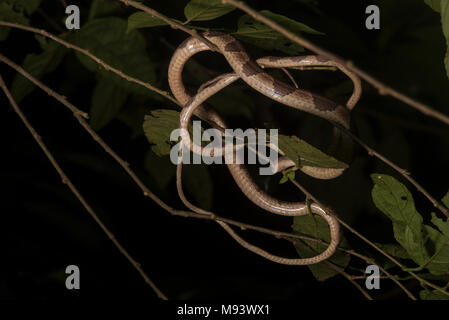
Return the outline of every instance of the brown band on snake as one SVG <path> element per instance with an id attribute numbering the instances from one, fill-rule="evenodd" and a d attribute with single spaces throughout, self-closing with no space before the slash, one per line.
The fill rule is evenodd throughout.
<path id="1" fill-rule="evenodd" d="M 251 76 L 264 72 L 262 68 L 251 60 L 248 60 L 242 67 L 242 71 L 247 77 Z"/>
<path id="2" fill-rule="evenodd" d="M 321 55 L 316 55 L 316 57 L 317 61 L 324 62 L 329 61 L 329 59 Z"/>
<path id="3" fill-rule="evenodd" d="M 245 52 L 245 51 L 242 45 L 236 40 L 226 44 L 226 45 L 224 49 L 227 52 Z"/>
<path id="4" fill-rule="evenodd" d="M 206 32 L 202 35 L 208 38 L 217 37 L 222 37 L 227 35 L 221 32 L 213 31 L 209 31 L 207 32 Z"/>
<path id="5" fill-rule="evenodd" d="M 183 49 L 188 45 L 189 41 L 189 39 L 187 39 L 183 41 L 178 47 L 178 49 Z"/>
<path id="6" fill-rule="evenodd" d="M 314 95 L 312 95 L 312 99 L 314 104 L 315 104 L 316 108 L 320 110 L 321 111 L 331 111 L 335 110 L 338 106 L 339 105 L 335 102 L 326 98 L 320 96 Z"/>
<path id="7" fill-rule="evenodd" d="M 291 61 L 297 62 L 301 62 L 305 60 L 306 58 L 307 60 L 307 56 L 297 56 L 295 57 L 291 57 Z"/>
<path id="8" fill-rule="evenodd" d="M 283 97 L 290 94 L 295 91 L 296 91 L 296 88 L 274 78 L 273 79 L 273 84 L 274 92 Z"/>
<path id="9" fill-rule="evenodd" d="M 272 56 L 268 57 L 268 59 L 272 62 L 276 62 L 282 59 L 282 57 Z"/>

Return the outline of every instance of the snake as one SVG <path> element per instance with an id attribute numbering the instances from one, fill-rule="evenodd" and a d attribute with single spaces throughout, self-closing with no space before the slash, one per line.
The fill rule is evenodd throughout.
<path id="1" fill-rule="evenodd" d="M 350 126 L 350 111 L 355 106 L 361 95 L 361 86 L 359 78 L 342 65 L 323 57 L 314 55 L 290 57 L 278 57 L 270 56 L 257 59 L 255 63 L 249 56 L 241 43 L 232 36 L 221 32 L 209 31 L 202 34 L 204 38 L 214 44 L 230 65 L 234 72 L 222 75 L 201 86 L 197 94 L 192 96 L 185 87 L 182 78 L 182 74 L 185 64 L 191 57 L 199 52 L 213 50 L 208 44 L 195 37 L 190 37 L 180 44 L 172 56 L 168 70 L 168 80 L 170 88 L 174 96 L 183 107 L 180 115 L 179 128 L 188 133 L 182 135 L 182 142 L 192 149 L 193 145 L 187 130 L 191 117 L 195 115 L 221 128 L 227 128 L 226 123 L 216 111 L 202 104 L 215 93 L 239 79 L 243 80 L 248 86 L 271 99 L 289 107 L 318 116 L 349 130 Z M 301 216 L 313 213 L 322 216 L 329 226 L 331 240 L 325 250 L 315 256 L 307 258 L 288 258 L 277 256 L 247 242 L 243 239 L 226 223 L 217 221 L 240 245 L 257 254 L 277 263 L 289 265 L 309 265 L 318 263 L 331 257 L 337 249 L 341 238 L 340 224 L 331 211 L 327 208 L 323 208 L 316 203 L 296 202 L 287 202 L 271 196 L 261 189 L 253 179 L 243 164 L 227 163 L 228 168 L 236 184 L 246 197 L 259 207 L 269 212 L 283 216 Z M 263 68 L 292 68 L 300 66 L 304 67 L 319 66 L 335 66 L 343 72 L 352 80 L 354 87 L 353 93 L 344 106 L 329 99 L 306 90 L 302 90 L 275 78 L 266 72 Z M 345 168 L 325 168 L 302 166 L 301 170 L 310 176 L 321 179 L 332 179 L 342 174 Z M 193 210 L 205 214 L 213 214 L 190 204 L 183 193 L 181 180 L 182 170 L 182 163 L 178 163 L 177 170 L 177 184 L 178 192 L 184 204 Z M 295 165 L 294 161 L 283 156 L 279 161 L 278 171 L 282 170 Z M 181 148 L 179 156 L 183 153 Z M 343 143 L 349 143 L 346 139 Z M 344 139 L 344 135 L 339 136 Z"/>

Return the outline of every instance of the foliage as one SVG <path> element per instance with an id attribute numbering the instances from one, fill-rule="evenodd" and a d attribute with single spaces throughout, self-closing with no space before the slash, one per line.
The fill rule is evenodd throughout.
<path id="1" fill-rule="evenodd" d="M 425 0 L 425 3 L 429 5 L 432 9 L 440 13 L 441 15 L 441 21 L 443 33 L 446 40 L 446 48 L 447 46 L 446 55 L 444 61 L 447 74 L 449 78 L 449 4 L 447 1 L 439 0 Z"/>
<path id="2" fill-rule="evenodd" d="M 259 184 L 271 195 L 298 200 L 288 179 L 297 179 L 321 199 L 337 209 L 342 219 L 359 228 L 383 251 L 410 268 L 399 268 L 346 230 L 340 248 L 361 252 L 400 279 L 411 271 L 444 287 L 449 276 L 449 223 L 420 194 L 399 181 L 399 176 L 360 151 L 352 164 L 343 161 L 327 148 L 331 135 L 324 120 L 274 104 L 239 82 L 209 99 L 208 103 L 234 127 L 280 127 L 279 146 L 297 166 Z M 338 281 L 338 270 L 356 275 L 360 270 L 360 261 L 341 250 L 328 260 L 334 267 L 321 263 L 302 269 L 261 264 L 260 270 L 253 270 L 254 256 L 240 252 L 221 232 L 208 231 L 201 222 L 159 218 L 162 208 L 136 197 L 136 188 L 114 163 L 92 151 L 89 141 L 69 124 L 70 120 L 25 78 L 2 66 L 2 73 L 16 100 L 42 132 L 43 136 L 101 213 L 103 219 L 121 232 L 150 268 L 155 262 L 148 252 L 154 243 L 177 238 L 154 254 L 166 262 L 161 271 L 182 274 L 179 278 L 168 276 L 167 285 L 178 298 L 203 297 L 229 287 L 231 264 L 251 265 L 250 269 L 231 274 L 238 289 L 248 296 L 265 298 L 298 297 L 297 275 L 305 278 L 304 286 L 312 293 L 311 277 L 332 288 L 332 281 Z M 449 96 L 449 0 L 374 1 L 382 10 L 382 30 L 369 32 L 362 28 L 364 17 L 358 7 L 342 9 L 336 2 L 283 0 L 274 2 L 253 1 L 258 13 L 328 49 L 349 58 L 389 85 L 448 114 Z M 0 26 L 1 53 L 18 63 L 29 73 L 65 96 L 82 110 L 88 111 L 92 128 L 123 154 L 153 191 L 173 207 L 181 207 L 174 183 L 176 166 L 169 161 L 171 131 L 178 127 L 179 113 L 172 102 L 145 88 L 120 77 L 86 56 L 39 35 Z M 11 247 L 6 253 L 7 259 L 25 265 L 29 259 L 53 262 L 53 271 L 42 261 L 38 281 L 33 283 L 34 271 L 18 272 L 12 277 L 19 284 L 32 282 L 36 288 L 42 283 L 60 284 L 64 281 L 62 265 L 72 257 L 62 244 L 71 242 L 70 249 L 99 263 L 97 259 L 111 262 L 102 271 L 116 264 L 114 252 L 83 216 L 72 198 L 45 168 L 41 154 L 22 137 L 15 118 L 5 109 L 1 115 L 3 136 L 14 136 L 5 148 L 8 163 L 0 173 L 11 190 L 2 205 L 3 213 L 18 208 L 6 221 L 21 229 L 24 221 L 31 221 L 26 234 L 5 232 Z M 95 0 L 81 6 L 83 28 L 68 32 L 63 25 L 65 15 L 62 5 L 43 0 L 0 0 L 0 19 L 47 30 L 93 54 L 101 60 L 126 74 L 168 92 L 167 69 L 173 50 L 188 36 L 159 19 L 127 7 L 115 0 Z M 434 194 L 442 195 L 449 188 L 445 176 L 449 155 L 447 128 L 389 99 L 384 99 L 369 87 L 364 87 L 363 99 L 352 113 L 355 131 L 361 139 L 408 171 Z M 240 40 L 252 57 L 311 54 L 274 30 L 219 0 L 163 1 L 141 1 L 186 27 L 199 32 L 213 30 L 231 34 Z M 199 206 L 225 216 L 257 225 L 265 223 L 274 229 L 286 227 L 274 217 L 260 216 L 256 209 L 236 188 L 228 173 L 221 168 L 196 165 L 184 166 L 183 177 L 187 194 Z M 342 104 L 353 91 L 350 81 L 338 72 L 292 70 L 301 88 L 317 92 Z M 192 95 L 206 80 L 230 70 L 228 64 L 216 52 L 197 56 L 185 66 L 184 82 Z M 294 233 L 329 242 L 329 227 L 319 216 L 294 217 L 291 227 Z M 335 181 L 315 181 L 296 170 L 303 166 L 346 169 L 346 173 Z M 306 257 L 324 250 L 325 244 L 303 240 L 293 246 L 299 256 Z M 424 300 L 448 299 L 446 295 L 421 283 L 413 294 Z M 40 229 L 53 232 L 65 241 L 41 240 Z M 0 286 L 0 295 L 21 295 L 8 283 Z M 128 283 L 129 270 L 123 267 L 123 292 L 134 292 Z M 206 274 L 194 290 L 187 279 L 203 277 L 196 272 L 205 269 Z M 64 252 L 64 261 L 57 260 L 55 252 L 45 250 L 54 244 L 58 253 Z M 279 70 L 269 70 L 275 77 L 289 81 Z M 449 209 L 449 191 L 440 201 Z M 32 248 L 22 257 L 16 255 L 26 246 Z M 221 257 L 229 255 L 233 263 L 224 263 Z M 210 288 L 209 275 L 218 288 Z M 110 280 L 116 273 L 105 271 Z M 49 20 L 41 12 L 51 12 Z M 97 257 L 102 248 L 105 256 Z M 168 265 L 177 267 L 167 271 Z"/>
<path id="3" fill-rule="evenodd" d="M 395 239 L 407 252 L 409 257 L 420 267 L 428 269 L 429 272 L 436 275 L 445 275 L 449 274 L 449 221 L 444 221 L 432 213 L 431 223 L 438 228 L 438 230 L 430 226 L 423 223 L 423 219 L 420 213 L 416 210 L 413 198 L 411 194 L 404 185 L 391 176 L 378 174 L 372 174 L 371 177 L 374 183 L 372 194 L 373 200 L 377 208 L 380 210 L 392 220 Z"/>

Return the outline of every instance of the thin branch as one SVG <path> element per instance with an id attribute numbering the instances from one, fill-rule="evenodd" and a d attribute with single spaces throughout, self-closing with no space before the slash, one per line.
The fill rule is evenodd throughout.
<path id="1" fill-rule="evenodd" d="M 368 300 L 373 300 L 373 298 L 369 295 L 367 291 L 362 288 L 354 279 L 353 276 L 352 276 L 348 274 L 341 268 L 328 261 L 324 261 L 328 267 L 334 270 L 340 274 L 355 286 Z"/>
<path id="2" fill-rule="evenodd" d="M 74 112 L 73 114 L 80 124 L 97 143 L 121 166 L 142 191 L 144 196 L 148 197 L 157 203 L 161 207 L 173 215 L 177 216 L 188 217 L 225 222 L 225 223 L 239 227 L 243 230 L 247 229 L 271 235 L 277 238 L 303 239 L 310 240 L 314 239 L 290 233 L 283 232 L 265 228 L 221 217 L 214 214 L 213 216 L 201 215 L 189 211 L 177 210 L 170 206 L 160 199 L 150 190 L 148 188 L 130 167 L 130 165 L 125 161 L 113 150 L 104 141 L 89 125 L 84 119 Z M 71 110 L 76 109 L 71 103 L 25 71 L 25 70 L 2 55 L 0 53 L 0 60 L 18 72 L 38 86 L 38 87 L 52 96 L 62 104 Z"/>
<path id="3" fill-rule="evenodd" d="M 106 70 L 110 71 L 127 80 L 142 86 L 152 91 L 157 93 L 167 99 L 171 101 L 177 105 L 180 105 L 178 101 L 167 92 L 157 88 L 148 83 L 145 82 L 130 76 L 110 65 L 105 62 L 91 53 L 87 50 L 72 44 L 44 30 L 34 28 L 14 23 L 4 21 L 0 21 L 0 26 L 5 26 L 19 29 L 39 34 L 43 36 L 53 40 L 70 49 L 72 49 L 90 58 L 94 61 L 100 65 Z"/>
<path id="4" fill-rule="evenodd" d="M 153 282 L 143 270 L 138 262 L 136 262 L 128 252 L 124 248 L 116 238 L 114 234 L 104 225 L 92 208 L 86 201 L 77 188 L 73 184 L 64 172 L 54 157 L 45 144 L 40 136 L 36 131 L 23 113 L 18 105 L 15 101 L 3 80 L 2 76 L 0 74 L 0 86 L 4 92 L 13 108 L 33 137 L 61 178 L 63 183 L 67 185 L 72 192 L 86 210 L 121 253 L 132 265 L 139 273 L 145 281 L 161 299 L 166 300 L 168 299 L 157 286 Z M 74 113 L 77 118 L 82 119 L 79 113 Z"/>
<path id="5" fill-rule="evenodd" d="M 449 218 L 449 210 L 443 205 L 428 193 L 424 188 L 411 177 L 410 173 L 405 170 L 401 168 L 390 160 L 373 149 L 366 144 L 360 139 L 351 132 L 345 128 L 338 124 L 334 124 L 339 128 L 352 139 L 365 149 L 369 155 L 377 158 L 392 168 L 400 174 L 407 180 L 420 192 L 437 208 L 445 215 L 448 220 Z"/>
<path id="6" fill-rule="evenodd" d="M 71 48 L 89 57 L 96 62 L 104 67 L 105 69 L 113 72 L 125 79 L 143 86 L 150 90 L 158 93 L 164 97 L 179 105 L 179 102 L 168 93 L 142 81 L 129 76 L 107 64 L 86 50 L 65 41 L 43 30 L 38 29 L 4 21 L 0 21 L 0 25 L 12 27 L 40 34 L 53 40 L 69 48 Z M 350 132 L 341 128 L 346 132 L 372 155 L 378 158 L 390 166 L 401 174 L 430 200 L 432 204 L 445 214 L 448 219 L 449 217 L 449 211 L 434 198 L 408 174 L 409 173 L 399 167 L 382 155 L 370 148 Z M 179 24 L 151 9 L 137 2 L 124 0 L 118 0 L 125 3 L 125 4 L 133 6 L 159 18 L 167 22 L 165 18 L 175 25 L 180 25 L 182 30 L 190 34 L 197 32 L 195 30 L 191 30 Z M 252 10 L 255 19 L 259 15 L 264 23 L 285 35 L 285 34 L 273 27 L 275 23 L 249 8 L 247 10 Z M 340 58 L 330 55 L 329 58 L 335 60 L 349 68 L 345 61 Z M 286 30 L 279 26 L 277 27 L 281 29 L 295 37 L 307 43 L 309 42 L 301 38 Z M 230 0 L 227 1 L 231 4 L 237 6 L 236 2 L 241 6 L 246 7 L 243 3 Z M 205 41 L 209 45 L 208 41 L 200 37 L 200 41 Z M 320 52 L 309 48 L 311 50 L 321 54 Z M 263 21 L 264 19 L 270 21 L 271 23 Z M 83 113 L 85 117 L 87 117 L 87 113 Z M 245 10 L 240 7 L 240 9 Z"/>
<path id="7" fill-rule="evenodd" d="M 100 143 L 105 150 L 123 167 L 136 183 L 144 192 L 144 195 L 151 198 L 163 208 L 173 214 L 186 217 L 191 217 L 216 220 L 239 226 L 243 229 L 252 229 L 256 231 L 274 235 L 274 236 L 282 238 L 305 238 L 300 236 L 276 231 L 234 221 L 216 216 L 210 217 L 198 216 L 191 212 L 175 210 L 161 201 L 149 190 L 145 186 L 129 167 L 127 163 L 120 158 L 102 141 L 100 137 L 95 137 L 96 133 L 91 129 L 91 134 L 96 141 Z M 17 27 L 25 30 L 39 33 L 56 41 L 55 37 L 45 32 L 43 34 L 40 30 L 13 24 L 12 27 Z M 75 116 L 87 131 L 90 126 L 78 115 L 74 113 Z M 44 85 L 33 82 L 44 90 L 48 91 Z M 14 64 L 10 66 L 20 72 L 20 67 Z M 59 101 L 67 106 L 66 102 L 64 97 L 62 101 L 55 96 Z M 123 74 L 118 74 L 126 79 L 127 76 Z M 69 44 L 69 46 L 76 50 L 76 47 Z M 136 82 L 131 79 L 127 79 L 134 82 Z M 93 58 L 93 60 L 97 61 L 97 59 Z M 108 69 L 106 64 L 105 68 Z M 145 85 L 137 82 L 138 84 Z M 313 240 L 312 238 L 307 240 Z"/>
<path id="8" fill-rule="evenodd" d="M 409 273 L 411 275 L 417 280 L 421 283 L 424 283 L 429 286 L 448 296 L 449 296 L 449 292 L 447 292 L 441 288 L 431 283 L 426 280 L 421 278 L 413 272 L 409 270 L 397 260 L 393 257 L 380 248 L 375 244 L 357 231 L 347 224 L 337 216 L 333 214 L 333 211 L 328 208 L 328 207 L 324 205 L 315 197 L 295 180 L 291 178 L 288 179 L 310 199 L 323 208 L 327 212 L 333 215 L 339 222 L 341 224 L 347 229 L 361 239 L 366 243 L 386 257 L 404 271 Z"/>
<path id="9" fill-rule="evenodd" d="M 311 241 L 316 241 L 317 239 L 305 236 L 273 230 L 221 217 L 214 214 L 212 215 L 203 215 L 185 211 L 176 210 L 166 204 L 151 192 L 132 170 L 129 165 L 114 152 L 91 128 L 84 119 L 80 117 L 76 112 L 74 115 L 86 131 L 91 135 L 94 140 L 102 146 L 105 151 L 113 157 L 141 189 L 145 196 L 149 197 L 164 209 L 174 215 L 188 217 L 190 217 L 227 223 L 227 224 L 239 227 L 243 230 L 252 230 L 274 236 L 274 237 L 279 238 L 286 239 L 291 241 L 299 239 Z M 5 63 L 13 68 L 46 92 L 57 99 L 60 102 L 71 110 L 75 109 L 69 107 L 70 103 L 59 95 L 55 94 L 52 90 L 30 75 L 19 66 L 13 63 L 8 59 L 2 59 Z M 344 277 L 350 280 L 345 274 Z M 359 291 L 361 288 L 358 285 Z M 2 57 L 0 54 L 0 61 Z"/>
<path id="10" fill-rule="evenodd" d="M 382 267 L 378 265 L 381 272 L 382 272 L 399 287 L 406 293 L 409 298 L 413 300 L 418 300 L 414 296 L 396 277 L 392 275 L 386 270 Z M 354 256 L 364 261 L 369 264 L 377 265 L 373 259 L 351 250 L 340 247 L 338 247 L 337 250 L 344 253 Z M 328 247 L 329 243 L 320 239 L 313 238 L 305 236 L 300 236 L 301 240 L 305 240 L 322 244 L 323 245 Z M 300 242 L 294 239 L 282 237 L 290 241 L 295 245 Z"/>
<path id="11" fill-rule="evenodd" d="M 30 76 L 30 78 L 28 73 L 24 72 L 23 68 L 22 68 L 1 54 L 0 55 L 0 61 L 5 63 L 5 64 L 9 65 L 18 71 L 36 85 L 38 85 L 39 81 L 35 78 Z M 76 115 L 86 119 L 88 118 L 88 114 L 84 111 L 80 110 L 73 105 L 68 103 L 67 107 Z M 66 98 L 63 96 L 54 91 L 50 90 L 45 90 L 44 88 L 44 90 L 48 95 L 52 96 L 59 101 L 66 101 Z"/>
<path id="12" fill-rule="evenodd" d="M 221 221 L 231 225 L 238 226 L 243 230 L 248 229 L 272 235 L 277 238 L 292 239 L 300 239 L 312 241 L 317 240 L 312 238 L 307 237 L 294 234 L 277 231 L 240 222 L 220 217 L 216 215 L 210 216 L 202 215 L 198 215 L 192 212 L 183 211 L 174 209 L 161 200 L 149 190 L 133 171 L 127 162 L 126 162 L 116 154 L 88 124 L 77 112 L 73 112 L 74 115 L 83 127 L 100 146 L 122 167 L 143 192 L 144 196 L 149 197 L 165 210 L 174 215 L 186 217 L 190 217 L 211 220 Z M 29 74 L 19 66 L 7 59 L 3 59 L 4 62 L 28 79 L 34 83 L 40 88 L 54 97 L 61 103 L 71 110 L 78 110 L 72 106 L 65 98 L 57 94 L 38 80 Z"/>
<path id="13" fill-rule="evenodd" d="M 353 65 L 352 61 L 347 61 L 315 45 L 301 37 L 293 33 L 282 27 L 273 21 L 265 17 L 249 7 L 242 2 L 233 0 L 221 0 L 224 4 L 228 3 L 246 12 L 255 19 L 266 24 L 266 25 L 279 32 L 291 40 L 308 49 L 331 60 L 333 60 L 345 66 L 374 86 L 379 89 L 380 93 L 385 95 L 388 94 L 404 102 L 426 114 L 434 117 L 444 122 L 449 125 L 449 117 L 446 116 L 408 97 L 385 85 L 364 72 Z M 367 150 L 370 155 L 374 155 L 397 171 L 402 175 L 430 200 L 433 205 L 449 218 L 449 211 L 434 198 L 405 171 L 389 160 L 372 149 L 362 142 L 349 131 L 345 130 L 351 137 Z M 142 10 L 169 23 L 174 23 L 172 20 L 149 8 L 134 1 L 128 0 L 118 0 Z M 180 29 L 190 34 L 197 32 L 189 29 L 177 23 L 174 24 L 182 26 Z M 205 42 L 210 46 L 210 43 L 204 39 L 199 39 Z"/>
<path id="14" fill-rule="evenodd" d="M 290 40 L 328 59 L 333 60 L 343 65 L 376 88 L 377 88 L 380 95 L 389 95 L 405 103 L 426 115 L 434 118 L 448 125 L 449 125 L 449 116 L 441 113 L 424 104 L 413 99 L 388 86 L 354 65 L 352 61 L 347 61 L 340 57 L 322 48 L 284 28 L 277 23 L 259 13 L 245 4 L 244 2 L 235 0 L 222 0 L 222 4 L 229 4 L 245 12 L 256 20 L 261 22 L 283 35 Z"/>
<path id="15" fill-rule="evenodd" d="M 123 3 L 127 6 L 130 6 L 140 10 L 167 23 L 174 29 L 178 29 L 183 31 L 189 34 L 193 37 L 203 42 L 209 46 L 212 49 L 210 50 L 219 52 L 218 48 L 212 43 L 203 37 L 199 35 L 197 31 L 184 26 L 183 24 L 179 23 L 172 19 L 164 15 L 153 9 L 138 2 L 130 0 L 117 0 Z"/>
<path id="16" fill-rule="evenodd" d="M 143 190 L 144 194 L 152 199 L 164 209 L 171 212 L 175 210 L 159 199 L 155 194 L 150 191 L 130 168 L 129 164 L 117 155 L 87 123 L 84 118 L 85 113 L 80 111 L 64 97 L 54 91 L 45 85 L 27 72 L 20 66 L 16 64 L 1 54 L 0 55 L 0 61 L 6 64 L 21 74 L 40 88 L 72 111 L 74 115 L 81 125 L 91 136 L 96 142 L 100 144 L 107 153 L 111 155 L 113 159 L 119 163 L 136 183 Z M 180 216 L 184 214 L 179 211 Z"/>
<path id="17" fill-rule="evenodd" d="M 340 267 L 328 260 L 324 260 L 326 261 L 323 261 L 329 268 L 335 271 L 341 275 L 357 288 L 368 300 L 373 300 L 373 298 L 369 295 L 367 291 L 362 288 L 354 279 L 354 276 L 351 275 L 344 271 L 344 269 Z M 298 241 L 293 241 L 291 240 L 294 245 L 299 245 L 305 250 L 313 254 L 317 254 L 315 253 L 317 252 L 307 245 Z M 318 239 L 313 239 L 315 240 L 319 240 L 319 242 L 325 242 Z M 338 247 L 337 250 L 339 249 Z"/>
<path id="18" fill-rule="evenodd" d="M 374 260 L 368 257 L 358 253 L 352 250 L 348 250 L 343 248 L 339 248 L 340 250 L 341 251 L 354 256 L 358 257 L 358 258 L 363 260 L 368 264 L 377 265 L 381 272 L 385 274 L 388 278 L 398 285 L 398 287 L 402 289 L 407 295 L 410 299 L 415 300 L 417 300 L 415 296 L 394 276 L 390 274 L 387 270 L 380 266 L 376 264 Z"/>
<path id="19" fill-rule="evenodd" d="M 303 237 L 295 234 L 278 231 L 252 225 L 221 217 L 214 214 L 213 216 L 199 215 L 193 212 L 180 210 L 177 210 L 170 206 L 160 199 L 152 192 L 148 188 L 130 167 L 130 165 L 125 161 L 113 150 L 109 146 L 89 125 L 77 112 L 73 112 L 73 114 L 80 124 L 97 143 L 120 165 L 142 191 L 144 196 L 148 197 L 157 203 L 161 207 L 173 215 L 185 217 L 191 217 L 201 219 L 220 221 L 239 227 L 243 230 L 248 229 L 267 234 L 272 235 L 278 238 L 307 239 L 311 240 L 312 238 Z M 71 110 L 76 110 L 78 109 L 63 97 L 26 72 L 23 68 L 12 62 L 12 61 L 0 54 L 0 60 L 15 70 L 34 83 L 34 84 Z"/>

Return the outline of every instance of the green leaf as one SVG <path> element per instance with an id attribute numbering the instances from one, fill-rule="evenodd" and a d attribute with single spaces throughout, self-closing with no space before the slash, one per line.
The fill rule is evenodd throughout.
<path id="1" fill-rule="evenodd" d="M 16 23 L 24 25 L 29 25 L 29 21 L 28 17 L 38 8 L 42 0 L 0 0 L 0 20 Z M 0 41 L 4 40 L 8 37 L 10 29 L 9 27 L 5 27 L 1 26 L 0 29 Z"/>
<path id="2" fill-rule="evenodd" d="M 398 258 L 405 259 L 411 259 L 410 256 L 406 250 L 401 246 L 397 244 L 384 244 L 376 243 L 377 246 L 390 255 Z"/>
<path id="3" fill-rule="evenodd" d="M 411 194 L 404 185 L 391 176 L 379 174 L 372 174 L 371 178 L 374 183 L 372 191 L 372 196 L 375 206 L 392 220 L 395 239 L 408 253 L 419 266 L 428 261 L 429 257 L 425 247 L 423 231 L 422 216 L 416 211 L 413 198 Z"/>
<path id="4" fill-rule="evenodd" d="M 144 12 L 137 12 L 128 17 L 128 21 L 127 32 L 128 33 L 135 29 L 160 26 L 168 25 L 165 21 L 158 19 L 160 18 L 150 16 L 150 15 Z"/>
<path id="5" fill-rule="evenodd" d="M 430 226 L 422 224 L 422 218 L 415 208 L 413 198 L 405 186 L 390 176 L 377 174 L 373 174 L 371 177 L 375 185 L 372 191 L 373 200 L 376 206 L 392 220 L 394 233 L 396 239 L 407 252 L 410 257 L 421 267 L 426 267 L 433 275 L 442 275 L 449 274 L 449 222 L 441 220 L 433 213 L 431 222 L 438 227 L 439 231 Z"/>
<path id="6" fill-rule="evenodd" d="M 424 0 L 424 2 L 428 5 L 434 10 L 440 13 L 441 13 L 441 21 L 443 34 L 446 40 L 446 52 L 444 60 L 445 70 L 446 68 L 446 73 L 449 79 L 449 1 L 433 0 Z"/>
<path id="7" fill-rule="evenodd" d="M 94 130 L 99 130 L 106 126 L 119 112 L 125 102 L 128 95 L 126 91 L 119 87 L 109 80 L 101 78 L 98 82 L 93 92 L 91 106 L 89 114 L 90 118 L 90 124 Z"/>
<path id="8" fill-rule="evenodd" d="M 434 10 L 434 11 L 441 12 L 441 0 L 424 0 L 424 2 Z"/>
<path id="9" fill-rule="evenodd" d="M 436 226 L 437 226 L 440 231 L 447 237 L 449 237 L 449 221 L 444 221 L 441 219 L 437 217 L 435 213 L 432 213 L 432 215 L 431 222 Z"/>
<path id="10" fill-rule="evenodd" d="M 441 233 L 437 230 L 429 226 L 425 225 L 424 227 L 430 242 L 429 245 L 429 250 L 432 254 L 430 260 L 425 266 L 432 274 L 439 275 L 445 275 L 449 274 L 449 237 Z"/>
<path id="11" fill-rule="evenodd" d="M 93 0 L 91 5 L 89 11 L 88 21 L 92 20 L 95 18 L 107 16 L 119 12 L 121 9 L 118 3 L 110 2 L 111 1 L 97 0 Z"/>
<path id="12" fill-rule="evenodd" d="M 29 25 L 29 20 L 25 16 L 23 10 L 21 11 L 15 9 L 13 4 L 6 2 L 3 0 L 0 4 L 0 20 L 16 23 L 24 25 Z M 2 26 L 0 28 L 0 41 L 5 40 L 8 36 L 11 28 Z"/>
<path id="13" fill-rule="evenodd" d="M 22 67 L 29 73 L 36 78 L 39 79 L 55 70 L 61 62 L 67 50 L 66 48 L 53 41 L 47 42 L 40 37 L 36 37 L 41 44 L 44 50 L 42 53 L 38 54 L 31 53 L 26 56 Z M 18 103 L 19 103 L 29 94 L 34 90 L 35 86 L 34 84 L 20 74 L 16 74 L 13 80 L 11 90 L 12 94 Z"/>
<path id="14" fill-rule="evenodd" d="M 435 213 L 432 213 L 431 223 L 439 229 L 437 230 L 429 226 L 425 226 L 432 248 L 431 247 L 433 253 L 430 262 L 426 267 L 432 274 L 439 275 L 444 275 L 449 274 L 449 221 L 444 221 L 436 216 Z"/>
<path id="15" fill-rule="evenodd" d="M 154 84 L 156 79 L 155 71 L 147 53 L 146 46 L 146 42 L 143 36 L 136 30 L 126 33 L 127 26 L 127 22 L 122 19 L 113 17 L 92 20 L 87 23 L 79 30 L 73 34 L 73 42 L 87 50 L 107 63 L 128 75 L 150 84 Z M 77 57 L 86 68 L 112 81 L 118 86 L 131 93 L 147 95 L 154 97 L 159 96 L 151 91 L 139 85 L 132 83 L 105 69 L 88 57 L 77 52 Z"/>
<path id="16" fill-rule="evenodd" d="M 320 167 L 325 168 L 347 168 L 348 165 L 328 155 L 295 136 L 287 136 L 279 134 L 278 139 L 279 148 L 285 152 L 286 156 L 296 163 L 298 167 L 307 165 L 308 166 Z"/>
<path id="17" fill-rule="evenodd" d="M 27 14 L 30 15 L 39 7 L 42 1 L 43 0 L 16 0 L 17 3 L 21 3 L 23 6 Z"/>
<path id="18" fill-rule="evenodd" d="M 294 180 L 295 178 L 295 171 L 293 170 L 287 170 L 286 172 L 282 172 L 283 174 L 283 175 L 280 181 L 279 180 L 279 184 L 283 184 L 291 179 Z"/>
<path id="19" fill-rule="evenodd" d="M 18 12 L 25 13 L 26 15 L 30 15 L 39 7 L 42 0 L 0 0 L 0 3 L 6 3 L 11 5 L 14 10 Z"/>
<path id="20" fill-rule="evenodd" d="M 236 9 L 234 6 L 222 4 L 222 0 L 192 0 L 184 7 L 184 14 L 187 19 L 187 22 L 194 21 L 201 21 L 212 20 L 224 15 Z"/>
<path id="21" fill-rule="evenodd" d="M 437 290 L 430 291 L 428 290 L 423 290 L 421 291 L 420 292 L 420 298 L 423 300 L 449 300 L 449 295 L 446 295 L 441 292 Z"/>
<path id="22" fill-rule="evenodd" d="M 377 243 L 375 244 L 385 252 L 394 257 L 402 259 L 411 259 L 410 255 L 408 253 L 403 247 L 399 245 L 394 243 L 390 244 L 383 244 Z M 388 269 L 396 266 L 392 261 L 384 257 L 381 257 L 382 261 L 378 262 L 386 269 Z"/>
<path id="23" fill-rule="evenodd" d="M 243 41 L 248 42 L 267 50 L 279 50 L 290 55 L 294 55 L 304 51 L 304 48 L 292 42 L 276 31 L 272 30 L 271 28 L 247 15 L 243 15 L 238 22 L 238 30 L 233 34 Z M 262 15 L 273 20 L 282 26 L 296 33 L 323 34 L 311 28 L 306 25 L 281 15 L 273 13 L 267 10 L 258 12 Z"/>
<path id="24" fill-rule="evenodd" d="M 294 217 L 292 228 L 295 233 L 305 235 L 328 242 L 330 242 L 330 233 L 328 224 L 324 219 L 316 215 L 306 215 L 302 216 Z M 324 251 L 327 246 L 323 244 L 311 241 L 304 240 L 304 242 L 308 248 L 307 249 L 298 244 L 294 244 L 299 255 L 303 258 L 312 257 Z M 311 271 L 318 281 L 324 281 L 338 274 L 337 270 L 332 269 L 324 262 L 320 262 L 320 263 L 308 266 Z M 328 261 L 338 266 L 343 269 L 349 264 L 350 260 L 349 254 L 342 253 L 341 251 L 337 251 Z M 343 238 L 340 246 L 344 247 L 347 246 L 347 241 Z M 312 249 L 311 253 L 308 249 Z"/>
<path id="25" fill-rule="evenodd" d="M 144 120 L 143 127 L 144 132 L 149 142 L 153 144 L 152 149 L 158 156 L 169 155 L 173 142 L 170 141 L 171 132 L 179 126 L 179 112 L 171 110 L 156 110 L 152 111 L 150 115 L 146 115 Z"/>
<path id="26" fill-rule="evenodd" d="M 449 208 L 449 190 L 448 193 L 443 197 L 442 201 L 444 205 L 448 208 Z"/>
<path id="27" fill-rule="evenodd" d="M 446 70 L 446 73 L 449 79 L 449 1 L 441 1 L 441 20 L 443 33 L 446 40 L 446 53 L 444 61 L 445 66 Z"/>

